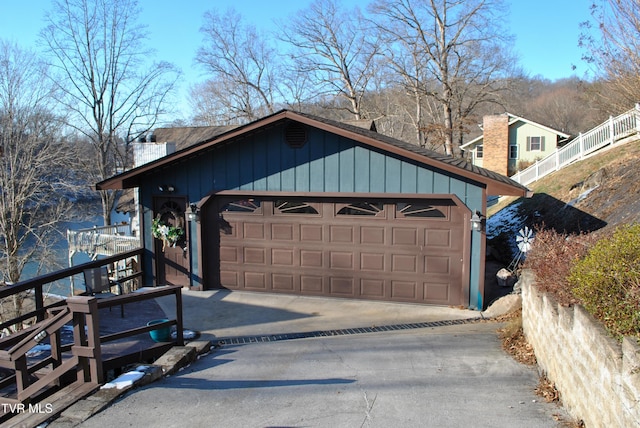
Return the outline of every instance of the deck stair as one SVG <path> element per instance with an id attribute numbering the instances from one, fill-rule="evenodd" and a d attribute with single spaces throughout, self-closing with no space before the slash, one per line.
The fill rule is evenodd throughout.
<path id="1" fill-rule="evenodd" d="M 10 409 L 15 409 L 15 415 L 3 423 L 2 427 L 35 427 L 45 422 L 51 418 L 59 414 L 78 401 L 88 396 L 97 390 L 100 385 L 92 382 L 82 382 L 78 381 L 61 389 L 48 397 L 44 400 L 34 404 L 26 404 L 18 403 L 11 405 L 14 407 L 4 406 Z M 7 415 L 3 412 L 1 420 Z"/>

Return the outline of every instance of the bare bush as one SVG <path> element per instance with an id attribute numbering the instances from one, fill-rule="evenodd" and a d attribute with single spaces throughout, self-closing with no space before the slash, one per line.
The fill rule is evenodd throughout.
<path id="1" fill-rule="evenodd" d="M 535 272 L 538 288 L 542 291 L 553 294 L 560 304 L 567 306 L 579 303 L 578 299 L 571 292 L 572 287 L 569 283 L 568 278 L 571 269 L 575 262 L 584 256 L 595 241 L 595 237 L 589 234 L 571 235 L 562 235 L 553 230 L 538 229 L 536 235 L 535 240 L 522 268 L 529 269 Z"/>

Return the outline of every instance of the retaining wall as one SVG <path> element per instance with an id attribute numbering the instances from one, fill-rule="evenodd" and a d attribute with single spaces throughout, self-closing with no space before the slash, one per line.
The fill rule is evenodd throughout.
<path id="1" fill-rule="evenodd" d="M 553 382 L 560 393 L 563 405 L 574 418 L 583 420 L 587 428 L 598 427 L 640 427 L 640 347 L 636 338 L 625 338 L 621 344 L 609 336 L 601 325 L 580 306 L 564 307 L 559 305 L 552 296 L 541 292 L 535 286 L 535 278 L 532 271 L 526 271 L 521 275 L 523 319 L 523 329 L 528 342 L 533 346 L 540 370 Z"/>

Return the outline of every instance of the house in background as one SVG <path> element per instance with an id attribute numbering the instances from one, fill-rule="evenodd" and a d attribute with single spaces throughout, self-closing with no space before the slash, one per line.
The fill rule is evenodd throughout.
<path id="1" fill-rule="evenodd" d="M 510 176 L 552 153 L 560 146 L 569 139 L 570 135 L 524 118 L 508 113 L 484 116 L 482 127 L 484 134 L 460 146 L 463 151 L 471 153 L 471 161 L 473 165 L 485 168 L 503 175 Z"/>
<path id="2" fill-rule="evenodd" d="M 162 136 L 160 140 L 176 140 L 177 151 L 96 184 L 99 189 L 139 189 L 138 205 L 144 250 L 142 263 L 145 285 L 177 284 L 197 290 L 220 289 L 473 307 L 482 310 L 484 303 L 485 236 L 477 217 L 486 212 L 487 195 L 528 196 L 528 189 L 504 176 L 375 132 L 370 124 L 355 126 L 301 113 L 285 110 L 183 147 L 177 137 Z M 183 233 L 171 243 L 153 236 L 160 223 Z"/>

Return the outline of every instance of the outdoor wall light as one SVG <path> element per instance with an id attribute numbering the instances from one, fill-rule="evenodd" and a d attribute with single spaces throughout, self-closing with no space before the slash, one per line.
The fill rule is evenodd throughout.
<path id="1" fill-rule="evenodd" d="M 175 191 L 175 186 L 168 184 L 163 184 L 159 186 L 158 185 L 158 190 L 163 193 L 168 192 L 166 193 L 171 193 Z"/>
<path id="2" fill-rule="evenodd" d="M 189 221 L 198 221 L 200 212 L 197 206 L 198 205 L 194 203 L 190 203 L 189 210 L 187 214 L 187 217 Z"/>
<path id="3" fill-rule="evenodd" d="M 483 229 L 485 217 L 480 213 L 477 210 L 472 216 L 470 222 L 471 220 L 471 226 L 473 231 L 482 231 Z"/>

